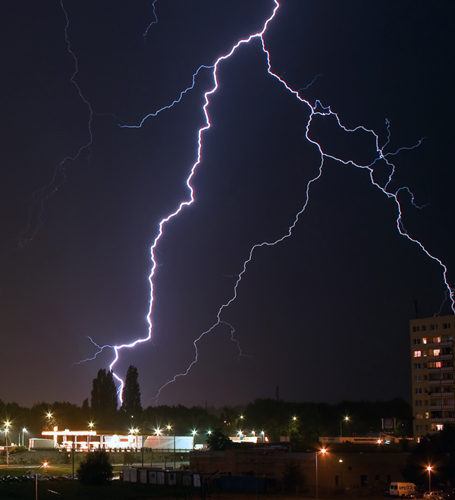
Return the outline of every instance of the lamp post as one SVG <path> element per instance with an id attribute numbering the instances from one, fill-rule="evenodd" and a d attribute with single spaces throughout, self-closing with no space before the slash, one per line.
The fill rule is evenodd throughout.
<path id="1" fill-rule="evenodd" d="M 91 441 L 90 434 L 89 434 L 87 439 L 88 443 L 88 451 L 90 451 L 91 447 Z M 93 422 L 89 422 L 88 426 L 90 431 L 93 431 L 94 424 Z"/>
<path id="2" fill-rule="evenodd" d="M 342 428 L 343 422 L 348 422 L 350 418 L 349 416 L 345 416 L 343 420 L 340 421 L 340 437 L 342 437 Z"/>
<path id="3" fill-rule="evenodd" d="M 10 423 L 11 422 L 7 421 L 5 423 L 5 431 L 4 429 L 5 437 L 6 455 L 6 465 L 9 466 L 9 458 L 8 439 L 8 433 L 10 425 Z"/>
<path id="4" fill-rule="evenodd" d="M 293 423 L 297 421 L 297 417 L 295 416 L 293 416 L 289 424 L 289 442 L 291 442 L 291 427 Z"/>
<path id="5" fill-rule="evenodd" d="M 24 427 L 23 429 L 22 427 L 22 446 L 25 446 L 25 434 L 27 431 L 28 430 Z"/>
<path id="6" fill-rule="evenodd" d="M 52 422 L 53 416 L 52 412 L 48 411 L 46 415 L 47 421 L 47 425 L 49 430 L 52 430 Z"/>
<path id="7" fill-rule="evenodd" d="M 38 473 L 37 475 L 38 470 L 44 467 L 44 468 L 48 466 L 48 462 L 45 462 L 35 470 L 35 500 L 38 500 Z"/>
<path id="8" fill-rule="evenodd" d="M 196 430 L 192 430 L 193 442 L 193 451 L 195 448 L 195 437 L 197 433 L 197 431 Z"/>
<path id="9" fill-rule="evenodd" d="M 315 461 L 316 481 L 316 499 L 318 499 L 319 498 L 318 493 L 319 492 L 318 485 L 318 454 L 324 455 L 327 453 L 327 449 L 323 448 L 322 449 L 315 452 Z"/>
<path id="10" fill-rule="evenodd" d="M 428 478 L 429 490 L 431 493 L 431 472 L 433 468 L 432 466 L 428 465 L 426 468 L 426 469 L 428 472 Z"/>

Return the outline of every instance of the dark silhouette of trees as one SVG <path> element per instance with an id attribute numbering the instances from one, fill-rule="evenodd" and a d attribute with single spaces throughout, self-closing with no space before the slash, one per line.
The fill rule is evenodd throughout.
<path id="1" fill-rule="evenodd" d="M 437 433 L 420 440 L 420 441 L 413 450 L 409 457 L 407 466 L 403 472 L 403 477 L 408 481 L 423 486 L 428 486 L 428 473 L 426 469 L 429 465 L 433 467 L 431 474 L 431 484 L 435 490 L 439 485 L 454 484 L 455 480 L 455 428 L 453 425 L 445 424 L 443 430 Z"/>
<path id="2" fill-rule="evenodd" d="M 112 425 L 116 421 L 117 403 L 117 392 L 113 377 L 112 372 L 104 369 L 99 369 L 97 376 L 93 381 L 93 385 L 91 393 L 91 407 L 92 413 L 96 419 L 101 421 L 105 425 Z"/>
<path id="3" fill-rule="evenodd" d="M 233 444 L 228 435 L 224 434 L 220 428 L 211 431 L 206 440 L 208 448 L 212 451 L 223 451 L 227 449 L 232 448 L 232 444 Z"/>
<path id="4" fill-rule="evenodd" d="M 77 475 L 81 483 L 94 485 L 104 484 L 112 479 L 113 475 L 113 467 L 109 460 L 107 452 L 101 450 L 90 453 L 87 453 L 85 457 L 81 462 L 77 471 Z"/>
<path id="5" fill-rule="evenodd" d="M 127 415 L 137 417 L 142 413 L 141 397 L 140 388 L 138 380 L 138 372 L 136 367 L 130 365 L 127 371 L 125 382 L 123 390 L 123 402 L 121 408 Z"/>
<path id="6" fill-rule="evenodd" d="M 306 482 L 306 478 L 304 474 L 300 463 L 292 461 L 286 464 L 285 469 L 283 473 L 283 477 L 282 484 L 284 491 L 289 491 L 297 493 L 302 492 L 305 488 Z"/>

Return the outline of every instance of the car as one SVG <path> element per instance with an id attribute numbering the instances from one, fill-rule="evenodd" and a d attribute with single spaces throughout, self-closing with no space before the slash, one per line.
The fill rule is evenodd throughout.
<path id="1" fill-rule="evenodd" d="M 423 499 L 426 500 L 444 500 L 444 495 L 442 491 L 436 490 L 434 491 L 428 491 L 423 494 Z"/>

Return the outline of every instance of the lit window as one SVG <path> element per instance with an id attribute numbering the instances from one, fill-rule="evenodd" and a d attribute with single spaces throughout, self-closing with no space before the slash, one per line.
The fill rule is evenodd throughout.
<path id="1" fill-rule="evenodd" d="M 419 349 L 418 351 L 414 351 L 414 357 L 421 357 L 422 355 L 422 353 Z"/>
<path id="2" fill-rule="evenodd" d="M 442 368 L 442 362 L 435 362 L 435 367 L 438 368 Z"/>
<path id="3" fill-rule="evenodd" d="M 430 418 L 430 413 L 428 412 L 425 413 L 425 418 L 428 419 Z"/>
<path id="4" fill-rule="evenodd" d="M 444 427 L 444 425 L 442 424 L 438 424 L 437 423 L 436 428 L 438 431 L 442 431 Z"/>
<path id="5" fill-rule="evenodd" d="M 441 352 L 441 350 L 439 349 L 434 349 L 433 352 L 433 356 L 439 356 Z"/>
<path id="6" fill-rule="evenodd" d="M 441 341 L 441 337 L 434 337 L 432 340 L 433 343 L 440 343 Z"/>
<path id="7" fill-rule="evenodd" d="M 423 344 L 427 344 L 427 338 L 423 338 L 422 341 Z"/>

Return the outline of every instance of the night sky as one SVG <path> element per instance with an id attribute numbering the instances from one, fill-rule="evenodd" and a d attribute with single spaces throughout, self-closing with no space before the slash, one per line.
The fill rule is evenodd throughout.
<path id="1" fill-rule="evenodd" d="M 70 0 L 41 2 L 6 0 L 1 13 L 0 267 L 1 399 L 23 405 L 64 400 L 79 404 L 90 395 L 93 377 L 113 360 L 113 349 L 105 349 L 95 360 L 76 364 L 95 355 L 97 345 L 126 343 L 148 334 L 150 247 L 158 233 L 158 223 L 189 196 L 185 181 L 196 159 L 198 129 L 204 125 L 204 93 L 213 87 L 212 70 L 202 70 L 179 104 L 145 121 L 141 129 L 125 129 L 178 98 L 200 65 L 212 65 L 240 39 L 260 30 L 274 9 L 273 0 L 157 0 L 154 5 L 149 1 L 119 2 Z M 317 148 L 304 138 L 310 110 L 267 73 L 267 61 L 257 38 L 218 65 L 219 90 L 210 98 L 211 129 L 203 134 L 202 160 L 193 179 L 196 202 L 168 224 L 156 252 L 158 264 L 154 281 L 153 341 L 123 352 L 114 370 L 123 377 L 131 363 L 138 368 L 143 404 L 216 405 L 247 403 L 258 397 L 276 397 L 291 401 L 328 401 L 403 397 L 410 401 L 409 318 L 434 315 L 445 299 L 441 267 L 396 231 L 397 205 L 371 184 L 369 171 L 326 159 L 321 178 L 311 186 L 309 204 L 290 238 L 276 246 L 257 249 L 239 286 L 237 298 L 220 317 L 235 328 L 233 343 L 229 326 L 221 324 L 198 343 L 199 359 L 187 376 L 167 386 L 156 401 L 158 390 L 195 359 L 194 340 L 216 322 L 218 309 L 232 297 L 234 284 L 252 245 L 282 237 L 305 202 L 307 182 L 317 175 L 320 159 Z M 362 125 L 377 132 L 381 147 L 387 140 L 386 118 L 390 121 L 391 138 L 385 153 L 423 143 L 388 159 L 397 167 L 389 190 L 408 185 L 421 209 L 414 208 L 406 191 L 400 191 L 405 229 L 447 265 L 449 283 L 455 284 L 454 137 L 454 3 L 444 0 L 284 0 L 264 37 L 274 72 L 298 91 L 303 99 L 330 105 L 347 128 Z M 333 118 L 317 118 L 309 134 L 329 154 L 368 165 L 376 157 L 373 135 L 341 132 Z M 383 161 L 375 166 L 375 179 L 384 185 L 391 169 Z M 442 314 L 451 314 L 450 301 L 444 302 Z"/>

